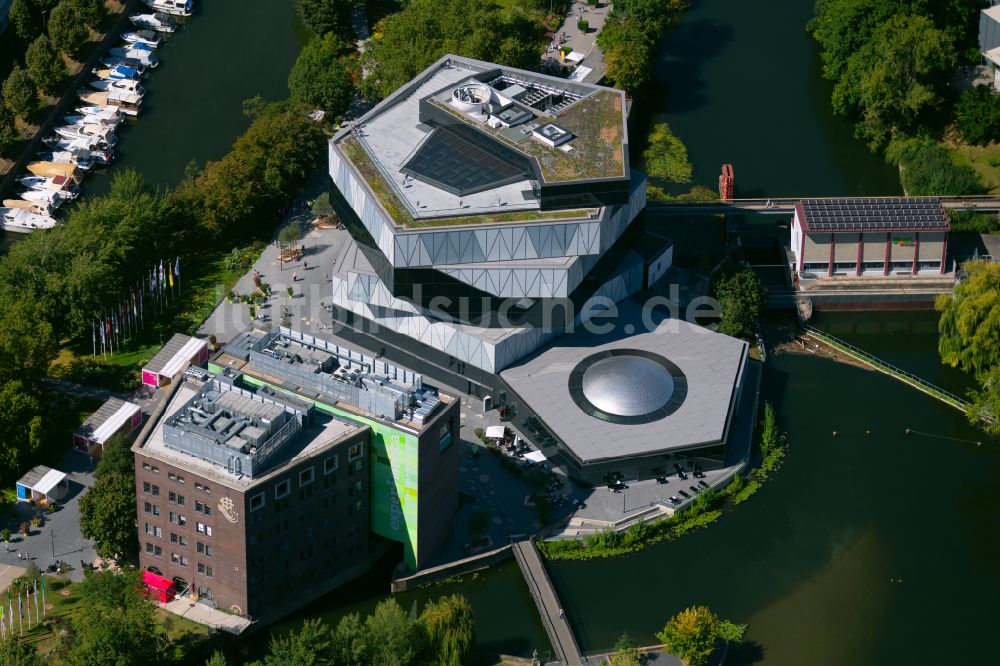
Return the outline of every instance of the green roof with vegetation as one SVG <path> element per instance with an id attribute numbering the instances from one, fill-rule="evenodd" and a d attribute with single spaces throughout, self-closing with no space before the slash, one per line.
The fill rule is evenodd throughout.
<path id="1" fill-rule="evenodd" d="M 598 209 L 594 208 L 547 211 L 529 210 L 506 213 L 489 213 L 452 217 L 437 217 L 425 219 L 414 218 L 383 177 L 374 163 L 355 137 L 348 135 L 337 143 L 343 155 L 347 157 L 358 171 L 394 223 L 405 228 L 423 228 L 441 226 L 476 225 L 533 222 L 547 220 L 559 220 L 585 218 L 592 216 Z"/>
<path id="2" fill-rule="evenodd" d="M 574 137 L 567 145 L 573 149 L 567 151 L 530 140 L 513 143 L 496 129 L 482 123 L 474 123 L 475 127 L 533 159 L 546 183 L 625 177 L 625 159 L 624 102 L 621 93 L 609 90 L 601 90 L 578 102 L 558 117 L 538 118 L 538 124 L 552 122 L 569 131 Z M 448 105 L 432 98 L 432 103 L 471 125 L 468 117 Z"/>

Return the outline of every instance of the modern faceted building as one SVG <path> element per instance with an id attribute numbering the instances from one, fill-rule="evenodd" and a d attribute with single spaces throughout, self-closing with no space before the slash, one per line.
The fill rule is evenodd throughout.
<path id="1" fill-rule="evenodd" d="M 352 236 L 333 266 L 333 300 L 355 329 L 374 324 L 417 341 L 461 363 L 495 374 L 559 335 L 566 326 L 587 317 L 588 305 L 602 297 L 617 302 L 641 288 L 647 268 L 641 256 L 631 250 L 634 222 L 645 206 L 645 177 L 629 169 L 626 96 L 621 91 L 454 56 L 445 56 L 329 141 L 329 166 L 336 205 Z"/>

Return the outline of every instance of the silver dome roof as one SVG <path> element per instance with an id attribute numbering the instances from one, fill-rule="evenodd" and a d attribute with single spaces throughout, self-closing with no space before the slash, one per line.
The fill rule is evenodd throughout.
<path id="1" fill-rule="evenodd" d="M 640 356 L 618 355 L 596 361 L 586 370 L 582 379 L 582 391 L 587 400 L 599 409 L 609 414 L 621 416 L 641 416 L 662 408 L 670 399 L 674 390 L 674 380 L 668 369 L 651 359 Z"/>

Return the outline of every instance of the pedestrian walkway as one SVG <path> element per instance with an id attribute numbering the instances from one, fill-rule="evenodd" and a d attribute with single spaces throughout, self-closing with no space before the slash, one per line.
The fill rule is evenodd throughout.
<path id="1" fill-rule="evenodd" d="M 543 563 L 533 542 L 528 539 L 513 544 L 514 555 L 538 609 L 545 629 L 558 660 L 565 666 L 576 666 L 584 661 L 570 626 Z"/>
<path id="2" fill-rule="evenodd" d="M 253 622 L 249 619 L 229 613 L 192 600 L 183 596 L 168 603 L 157 603 L 167 611 L 199 624 L 239 636 Z"/>

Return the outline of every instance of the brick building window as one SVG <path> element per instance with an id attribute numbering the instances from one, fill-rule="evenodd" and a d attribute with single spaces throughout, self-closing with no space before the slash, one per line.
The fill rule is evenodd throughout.
<path id="1" fill-rule="evenodd" d="M 259 510 L 265 506 L 265 493 L 261 492 L 250 498 L 249 503 L 249 511 L 253 512 Z"/>
<path id="2" fill-rule="evenodd" d="M 211 545 L 202 543 L 203 542 L 197 542 L 197 552 L 198 552 L 207 556 L 210 557 L 212 556 L 212 549 Z"/>
<path id="3" fill-rule="evenodd" d="M 168 494 L 168 501 L 172 503 L 176 503 L 177 497 L 176 493 L 172 491 L 171 490 Z"/>
<path id="4" fill-rule="evenodd" d="M 300 471 L 299 478 L 299 484 L 301 488 L 310 484 L 314 481 L 315 475 L 315 471 L 314 467 L 310 466 L 309 468 Z"/>
<path id="5" fill-rule="evenodd" d="M 213 575 L 212 567 L 206 565 L 202 563 L 198 563 L 197 568 L 199 574 L 203 574 L 207 577 L 212 577 Z"/>
<path id="6" fill-rule="evenodd" d="M 180 507 L 185 505 L 185 497 L 182 495 L 177 495 L 177 503 Z"/>
<path id="7" fill-rule="evenodd" d="M 363 444 L 359 443 L 349 447 L 348 452 L 348 460 L 353 461 L 361 458 L 363 454 Z"/>
<path id="8" fill-rule="evenodd" d="M 338 469 L 339 458 L 336 454 L 325 459 L 323 465 L 324 474 L 330 474 Z"/>
<path id="9" fill-rule="evenodd" d="M 357 473 L 362 471 L 363 466 L 363 462 L 360 458 L 350 463 L 349 469 L 349 473 L 352 474 Z"/>
<path id="10" fill-rule="evenodd" d="M 196 525 L 196 532 L 204 534 L 208 536 L 212 536 L 213 531 L 212 527 L 204 524 L 205 523 L 198 522 Z"/>
<path id="11" fill-rule="evenodd" d="M 290 479 L 285 479 L 287 480 L 282 481 L 275 485 L 275 500 L 280 499 L 290 494 L 291 488 Z"/>

